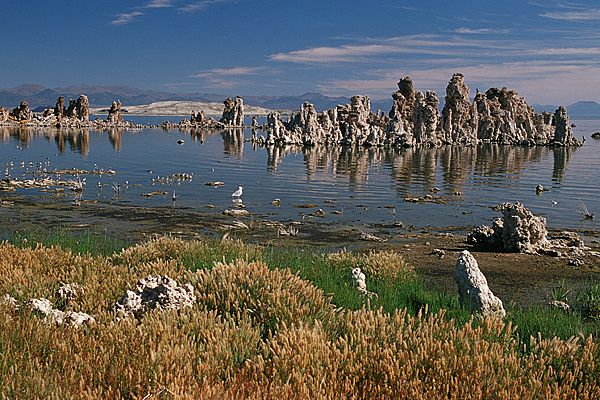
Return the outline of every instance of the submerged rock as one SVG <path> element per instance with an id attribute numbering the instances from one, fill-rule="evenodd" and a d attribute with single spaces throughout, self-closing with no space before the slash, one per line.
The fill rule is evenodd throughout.
<path id="1" fill-rule="evenodd" d="M 471 310 L 484 316 L 493 316 L 503 318 L 506 314 L 501 300 L 493 294 L 488 285 L 487 280 L 481 271 L 475 258 L 466 250 L 461 253 L 456 263 L 454 277 L 458 287 L 459 297 L 462 305 L 470 308 Z"/>
<path id="2" fill-rule="evenodd" d="M 141 318 L 150 310 L 179 309 L 186 307 L 191 307 L 196 301 L 193 285 L 189 284 L 179 285 L 176 281 L 166 276 L 155 275 L 151 275 L 142 279 L 137 282 L 135 291 L 127 290 L 126 294 L 117 301 L 114 308 L 118 315 L 125 317 L 135 316 L 137 318 Z"/>

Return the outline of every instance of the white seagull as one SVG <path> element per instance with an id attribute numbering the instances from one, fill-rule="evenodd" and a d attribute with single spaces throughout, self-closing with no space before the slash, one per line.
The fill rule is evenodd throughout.
<path id="1" fill-rule="evenodd" d="M 241 197 L 243 193 L 243 187 L 241 186 L 239 186 L 237 190 L 233 193 L 232 192 L 232 197 Z"/>

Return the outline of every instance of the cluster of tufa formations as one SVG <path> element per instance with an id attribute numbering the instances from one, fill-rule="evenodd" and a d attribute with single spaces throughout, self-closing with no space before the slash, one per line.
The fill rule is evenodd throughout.
<path id="1" fill-rule="evenodd" d="M 538 114 L 513 90 L 493 88 L 484 93 L 477 91 L 473 103 L 469 99 L 469 89 L 466 85 L 462 74 L 456 73 L 447 86 L 444 109 L 439 113 L 439 99 L 434 91 L 424 93 L 414 90 L 412 81 L 408 76 L 398 81 L 398 90 L 392 96 L 394 105 L 387 116 L 381 112 L 373 113 L 370 106 L 370 99 L 365 96 L 353 96 L 350 103 L 319 113 L 311 103 L 304 103 L 299 112 L 292 114 L 285 123 L 276 112 L 267 116 L 268 137 L 255 140 L 269 144 L 298 144 L 302 145 L 329 144 L 376 146 L 390 145 L 409 147 L 418 145 L 435 146 L 446 144 L 474 145 L 480 142 L 489 142 L 518 145 L 548 145 L 565 146 L 580 145 L 579 141 L 574 138 L 566 111 L 563 107 L 559 107 L 553 115 L 546 112 Z"/>
<path id="2" fill-rule="evenodd" d="M 0 125 L 11 125 L 15 124 L 29 126 L 68 128 L 94 128 L 99 129 L 119 127 L 120 128 L 132 128 L 137 127 L 129 122 L 125 121 L 122 115 L 120 101 L 114 101 L 108 111 L 108 115 L 105 120 L 97 119 L 90 121 L 90 109 L 89 100 L 86 95 L 80 95 L 78 99 L 70 99 L 68 106 L 66 106 L 64 97 L 60 96 L 57 100 L 54 108 L 47 108 L 41 114 L 37 114 L 31 111 L 26 100 L 22 101 L 19 106 L 10 111 L 7 109 L 0 107 Z"/>
<path id="3" fill-rule="evenodd" d="M 549 235 L 547 228 L 547 222 L 544 217 L 533 215 L 522 203 L 505 203 L 493 208 L 502 213 L 502 218 L 496 218 L 491 226 L 481 225 L 467 236 L 467 242 L 476 247 L 494 251 L 536 254 L 544 254 L 558 257 L 565 256 L 577 258 L 582 256 L 587 248 L 579 235 L 575 232 L 563 231 Z"/>
<path id="4" fill-rule="evenodd" d="M 492 88 L 483 93 L 478 91 L 471 103 L 463 74 L 455 73 L 447 86 L 444 107 L 440 113 L 438 95 L 431 90 L 424 93 L 415 90 L 411 79 L 407 77 L 400 79 L 397 91 L 392 95 L 393 105 L 387 116 L 382 112 L 372 113 L 370 99 L 366 96 L 352 96 L 350 104 L 339 106 L 319 113 L 311 103 L 305 102 L 298 112 L 291 113 L 285 122 L 277 111 L 269 113 L 265 125 L 261 126 L 253 119 L 251 128 L 253 132 L 252 141 L 259 144 L 276 145 L 296 145 L 311 146 L 319 144 L 414 147 L 419 145 L 433 147 L 450 144 L 474 145 L 483 142 L 532 146 L 537 145 L 574 146 L 582 145 L 573 135 L 566 110 L 561 106 L 552 114 L 547 112 L 537 113 L 514 90 Z M 11 111 L 0 107 L 0 124 L 28 124 L 41 126 L 105 128 L 109 127 L 140 128 L 124 120 L 121 113 L 121 103 L 117 101 L 113 103 L 105 120 L 89 121 L 89 100 L 84 94 L 76 100 L 70 100 L 67 108 L 63 97 L 59 97 L 54 109 L 46 109 L 42 115 L 36 115 L 30 110 L 26 101 Z M 164 129 L 197 128 L 213 129 L 220 128 L 242 128 L 244 124 L 244 103 L 242 97 L 225 99 L 222 115 L 219 121 L 206 117 L 205 112 L 192 112 L 191 117 L 178 124 L 164 123 Z M 255 135 L 259 128 L 267 131 L 266 137 Z"/>

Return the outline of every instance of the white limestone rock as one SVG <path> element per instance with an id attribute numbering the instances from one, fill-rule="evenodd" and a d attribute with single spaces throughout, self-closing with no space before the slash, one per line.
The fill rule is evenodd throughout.
<path id="1" fill-rule="evenodd" d="M 574 137 L 568 115 L 566 109 L 561 106 L 555 111 L 554 118 L 555 126 L 555 130 L 553 140 L 553 144 L 561 146 L 566 146 L 581 145 L 581 143 Z"/>
<path id="2" fill-rule="evenodd" d="M 351 277 L 359 293 L 370 298 L 377 297 L 376 293 L 368 291 L 366 283 L 366 277 L 359 267 L 351 268 L 351 274 L 350 272 Z"/>
<path id="3" fill-rule="evenodd" d="M 244 105 L 243 100 L 239 95 L 234 99 L 228 97 L 224 102 L 224 107 L 223 111 L 222 116 L 219 122 L 228 127 L 240 127 L 244 126 Z"/>
<path id="4" fill-rule="evenodd" d="M 513 204 L 509 203 L 505 203 L 497 209 L 503 213 L 503 223 L 501 235 L 504 249 L 509 252 L 534 253 L 541 249 L 547 248 L 549 244 L 547 237 L 546 218 L 534 215 L 522 204 L 517 202 Z"/>
<path id="5" fill-rule="evenodd" d="M 360 268 L 356 267 L 351 270 L 351 275 L 352 279 L 353 279 L 358 291 L 362 293 L 366 293 L 367 291 L 366 281 L 366 277 L 364 273 L 362 272 Z"/>
<path id="6" fill-rule="evenodd" d="M 62 283 L 60 287 L 56 291 L 56 297 L 57 297 L 66 304 L 70 301 L 74 299 L 84 292 L 82 287 L 76 283 L 66 284 Z"/>
<path id="7" fill-rule="evenodd" d="M 454 277 L 458 287 L 460 301 L 462 305 L 470 308 L 471 310 L 484 316 L 494 316 L 503 318 L 506 314 L 501 300 L 492 293 L 488 286 L 487 280 L 479 268 L 476 259 L 466 250 L 461 253 L 456 263 Z"/>
<path id="8" fill-rule="evenodd" d="M 563 311 L 568 314 L 570 314 L 572 310 L 569 304 L 563 301 L 555 300 L 550 302 L 549 301 L 548 306 L 551 308 L 558 309 Z"/>
<path id="9" fill-rule="evenodd" d="M 115 304 L 114 308 L 118 315 L 125 317 L 135 316 L 137 318 L 141 318 L 150 310 L 180 309 L 184 307 L 191 307 L 196 301 L 193 285 L 189 284 L 180 285 L 175 281 L 167 276 L 151 275 L 142 279 L 137 282 L 135 291 L 127 290 L 126 294 Z"/>
<path id="10" fill-rule="evenodd" d="M 50 323 L 58 325 L 68 325 L 77 328 L 85 324 L 89 324 L 95 322 L 94 318 L 88 314 L 82 312 L 62 311 L 54 308 L 49 300 L 44 298 L 34 299 L 36 298 L 30 300 L 28 304 L 32 312 Z"/>
<path id="11" fill-rule="evenodd" d="M 16 299 L 8 294 L 5 294 L 1 300 L 2 304 L 6 305 L 14 310 L 16 310 L 18 307 L 18 303 Z"/>

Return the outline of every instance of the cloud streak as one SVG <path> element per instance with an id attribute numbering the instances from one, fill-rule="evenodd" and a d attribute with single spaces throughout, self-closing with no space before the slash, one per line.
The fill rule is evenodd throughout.
<path id="1" fill-rule="evenodd" d="M 117 14 L 111 22 L 111 24 L 116 26 L 129 24 L 135 21 L 140 17 L 151 10 L 174 8 L 176 7 L 176 0 L 151 0 L 141 6 L 133 8 L 132 11 Z M 203 10 L 211 6 L 219 4 L 231 3 L 237 0 L 202 0 L 200 1 L 190 2 L 177 6 L 177 11 L 181 14 L 192 14 Z"/>
<path id="2" fill-rule="evenodd" d="M 151 9 L 162 8 L 170 8 L 174 6 L 173 4 L 173 0 L 152 0 L 143 7 L 146 8 Z"/>
<path id="3" fill-rule="evenodd" d="M 509 31 L 507 30 L 500 30 L 489 28 L 475 28 L 461 27 L 463 28 L 458 28 L 452 31 L 455 33 L 460 34 L 471 35 L 484 34 L 488 34 L 505 33 Z"/>
<path id="4" fill-rule="evenodd" d="M 229 77 L 242 76 L 253 75 L 257 74 L 266 70 L 266 67 L 255 67 L 235 66 L 237 67 L 223 68 L 216 68 L 204 71 L 201 71 L 191 76 L 195 78 L 200 78 L 207 79 L 219 77 Z"/>
<path id="5" fill-rule="evenodd" d="M 576 11 L 561 12 L 547 12 L 539 15 L 542 17 L 556 20 L 560 20 L 572 22 L 581 22 L 600 21 L 600 9 L 590 9 L 586 10 Z"/>
<path id="6" fill-rule="evenodd" d="M 234 2 L 234 0 L 201 0 L 203 1 L 198 1 L 181 6 L 177 9 L 180 13 L 187 14 L 198 12 L 203 10 L 211 6 L 219 4 L 230 3 Z"/>
<path id="7" fill-rule="evenodd" d="M 458 52 L 469 55 L 476 51 L 478 55 L 500 49 L 507 51 L 510 47 L 500 41 L 468 39 L 460 37 L 451 37 L 439 35 L 412 35 L 379 39 L 363 39 L 363 43 L 355 44 L 347 44 L 335 47 L 331 46 L 316 47 L 293 51 L 276 53 L 269 56 L 269 60 L 280 62 L 325 64 L 330 63 L 351 63 L 371 61 L 387 56 L 402 55 L 443 56 L 450 56 Z"/>
<path id="8" fill-rule="evenodd" d="M 542 102 L 551 102 L 558 98 L 566 102 L 576 101 L 580 98 L 595 98 L 596 89 L 600 84 L 600 65 L 590 61 L 553 61 L 524 61 L 493 64 L 482 63 L 469 65 L 465 64 L 432 68 L 378 69 L 362 72 L 368 78 L 333 79 L 319 84 L 318 89 L 325 94 L 333 96 L 347 96 L 359 93 L 368 95 L 374 98 L 387 98 L 393 91 L 399 78 L 409 75 L 414 80 L 416 90 L 434 90 L 441 96 L 453 72 L 463 73 L 471 89 L 478 88 L 484 91 L 491 86 L 506 86 L 516 90 L 527 99 Z M 570 98 L 565 97 L 565 93 L 573 93 Z M 540 87 L 545 87 L 544 91 L 540 92 Z"/>
<path id="9" fill-rule="evenodd" d="M 249 77 L 259 75 L 272 70 L 265 67 L 233 66 L 235 67 L 223 68 L 216 68 L 198 72 L 192 75 L 191 78 L 202 79 L 206 87 L 214 89 L 229 89 L 242 86 L 247 86 L 253 83 Z M 245 78 L 243 80 L 239 78 Z"/>
<path id="10" fill-rule="evenodd" d="M 145 14 L 139 11 L 133 11 L 131 12 L 130 12 L 118 14 L 116 16 L 111 22 L 112 25 L 118 25 L 116 26 L 124 25 L 128 24 L 134 21 L 139 17 Z"/>

